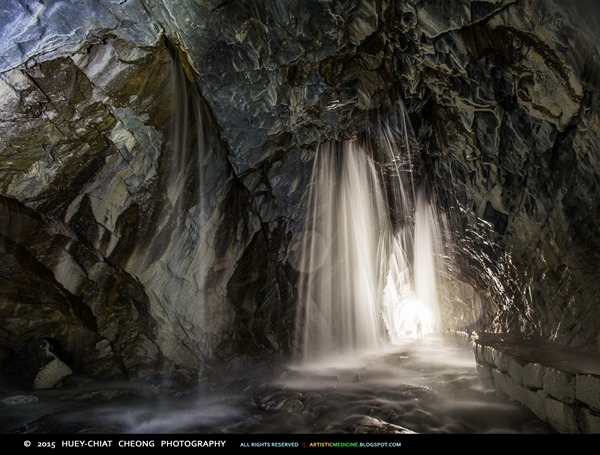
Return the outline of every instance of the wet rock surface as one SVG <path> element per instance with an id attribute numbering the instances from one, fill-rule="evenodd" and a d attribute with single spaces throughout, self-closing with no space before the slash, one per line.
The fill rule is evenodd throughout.
<path id="1" fill-rule="evenodd" d="M 571 373 L 578 373 L 596 375 L 600 376 L 600 354 L 577 351 L 566 348 L 556 343 L 549 342 L 544 338 L 537 336 L 520 336 L 516 334 L 505 334 L 479 333 L 475 342 L 479 346 L 490 346 L 508 354 L 522 363 L 535 363 Z"/>

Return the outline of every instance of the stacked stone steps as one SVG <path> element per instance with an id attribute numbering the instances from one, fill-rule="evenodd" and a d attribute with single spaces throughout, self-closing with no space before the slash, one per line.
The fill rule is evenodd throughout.
<path id="1" fill-rule="evenodd" d="M 511 399 L 530 409 L 539 418 L 547 422 L 558 432 L 574 434 L 600 434 L 600 355 L 593 353 L 581 353 L 568 350 L 539 339 L 518 337 L 501 334 L 480 334 L 474 342 L 475 357 L 479 374 Z"/>

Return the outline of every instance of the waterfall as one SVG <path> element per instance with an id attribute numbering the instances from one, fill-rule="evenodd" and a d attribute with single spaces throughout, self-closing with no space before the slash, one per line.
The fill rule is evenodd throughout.
<path id="1" fill-rule="evenodd" d="M 397 116 L 376 130 L 371 140 L 334 142 L 319 145 L 316 150 L 308 202 L 307 227 L 303 234 L 298 265 L 300 276 L 298 284 L 299 301 L 295 338 L 297 355 L 305 363 L 322 362 L 358 353 L 376 351 L 392 343 L 398 343 L 407 338 L 418 338 L 437 329 L 439 317 L 438 300 L 438 277 L 443 266 L 443 244 L 440 223 L 425 188 L 413 182 L 416 147 L 405 110 L 400 109 Z"/>
<path id="2" fill-rule="evenodd" d="M 175 49 L 166 43 L 171 56 L 169 78 L 164 86 L 171 96 L 171 101 L 165 108 L 171 117 L 170 135 L 165 140 L 160 160 L 159 188 L 161 192 L 152 208 L 151 219 L 153 225 L 146 242 L 141 242 L 136 254 L 131 256 L 127 269 L 141 281 L 147 291 L 151 304 L 152 316 L 162 322 L 157 329 L 162 351 L 170 358 L 187 365 L 201 364 L 196 351 L 202 348 L 204 356 L 209 349 L 205 341 L 210 330 L 218 331 L 220 321 L 215 315 L 209 327 L 207 304 L 206 277 L 214 259 L 214 252 L 211 247 L 214 243 L 215 222 L 210 217 L 210 205 L 215 192 L 214 179 L 220 178 L 223 172 L 222 160 L 218 153 L 216 136 L 209 121 L 201 95 L 192 77 L 188 77 Z"/>
<path id="3" fill-rule="evenodd" d="M 376 230 L 385 225 L 385 204 L 381 192 L 370 191 L 378 186 L 378 178 L 372 162 L 357 144 L 347 142 L 339 144 L 327 144 L 318 149 L 314 164 L 313 178 L 309 192 L 312 225 L 305 235 L 302 247 L 301 269 L 304 271 L 300 288 L 300 302 L 304 312 L 301 319 L 306 325 L 302 338 L 302 350 L 308 356 L 315 354 L 328 356 L 354 348 L 376 349 L 383 340 L 383 326 L 380 317 L 380 306 L 378 278 L 379 240 Z"/>

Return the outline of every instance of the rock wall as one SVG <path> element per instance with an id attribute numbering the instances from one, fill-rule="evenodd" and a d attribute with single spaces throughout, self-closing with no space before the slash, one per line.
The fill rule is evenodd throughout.
<path id="1" fill-rule="evenodd" d="M 453 234 L 453 263 L 448 277 L 447 328 L 536 333 L 570 346 L 596 350 L 600 328 L 598 230 L 598 57 L 593 3 L 558 1 L 332 1 L 322 0 L 190 1 L 159 2 L 154 0 L 55 2 L 7 0 L 2 6 L 0 55 L 0 161 L 2 286 L 0 308 L 9 323 L 0 334 L 2 361 L 9 362 L 23 345 L 37 338 L 54 338 L 73 368 L 91 375 L 110 357 L 111 375 L 141 376 L 148 371 L 177 371 L 190 380 L 216 363 L 288 356 L 292 348 L 296 271 L 289 260 L 302 227 L 305 194 L 316 143 L 363 135 L 380 115 L 388 114 L 401 99 L 406 104 L 421 151 L 415 178 L 428 181 Z M 20 287 L 26 278 L 35 290 L 24 294 Z"/>
<path id="2" fill-rule="evenodd" d="M 591 252 L 597 248 L 598 174 L 594 156 L 597 148 L 598 86 L 597 8 L 585 3 L 547 2 L 491 2 L 482 10 L 472 5 L 470 17 L 464 9 L 461 18 L 470 19 L 469 25 L 446 24 L 445 30 L 426 32 L 434 40 L 433 53 L 426 54 L 425 65 L 436 73 L 428 85 L 435 93 L 436 109 L 444 127 L 436 142 L 435 174 L 438 182 L 454 182 L 448 188 L 458 255 L 463 275 L 483 295 L 487 303 L 482 320 L 485 330 L 536 333 L 565 345 L 592 350 L 598 350 L 598 256 Z M 420 11 L 426 21 L 427 11 Z"/>
<path id="3" fill-rule="evenodd" d="M 597 391 L 600 384 L 600 363 L 597 355 L 592 355 L 564 348 L 536 337 L 521 338 L 517 336 L 490 334 L 483 334 L 474 343 L 474 351 L 478 369 L 483 379 L 490 382 L 499 390 L 515 401 L 530 409 L 537 416 L 550 424 L 558 433 L 581 434 L 598 434 L 600 430 L 600 418 L 598 414 L 600 402 Z"/>

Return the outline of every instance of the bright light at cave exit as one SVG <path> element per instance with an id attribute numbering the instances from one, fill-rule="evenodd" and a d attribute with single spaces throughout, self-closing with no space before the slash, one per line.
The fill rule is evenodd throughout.
<path id="1" fill-rule="evenodd" d="M 394 284 L 395 280 L 388 276 L 388 280 L 385 290 L 385 298 L 384 298 L 386 310 L 384 317 L 389 335 L 392 343 L 400 343 L 408 339 L 417 339 L 436 330 L 436 312 L 431 309 L 429 305 L 415 297 L 412 291 L 406 289 L 402 292 L 397 292 L 397 284 Z"/>
<path id="2" fill-rule="evenodd" d="M 413 336 L 418 338 L 423 336 L 423 335 L 434 331 L 434 318 L 433 314 L 421 300 L 413 299 L 415 300 L 406 300 L 399 303 L 400 310 L 402 313 L 402 322 L 401 322 L 404 335 L 409 337 Z"/>
<path id="3" fill-rule="evenodd" d="M 400 234 L 391 245 L 391 252 L 388 263 L 389 267 L 384 290 L 384 310 L 383 314 L 390 339 L 393 343 L 398 343 L 407 338 L 420 338 L 429 333 L 436 331 L 438 310 L 436 260 L 435 245 L 439 242 L 434 213 L 424 197 L 420 194 L 418 198 L 414 233 L 409 239 L 414 246 L 414 257 L 411 261 L 404 252 L 408 249 L 402 246 L 407 243 L 407 239 Z"/>

